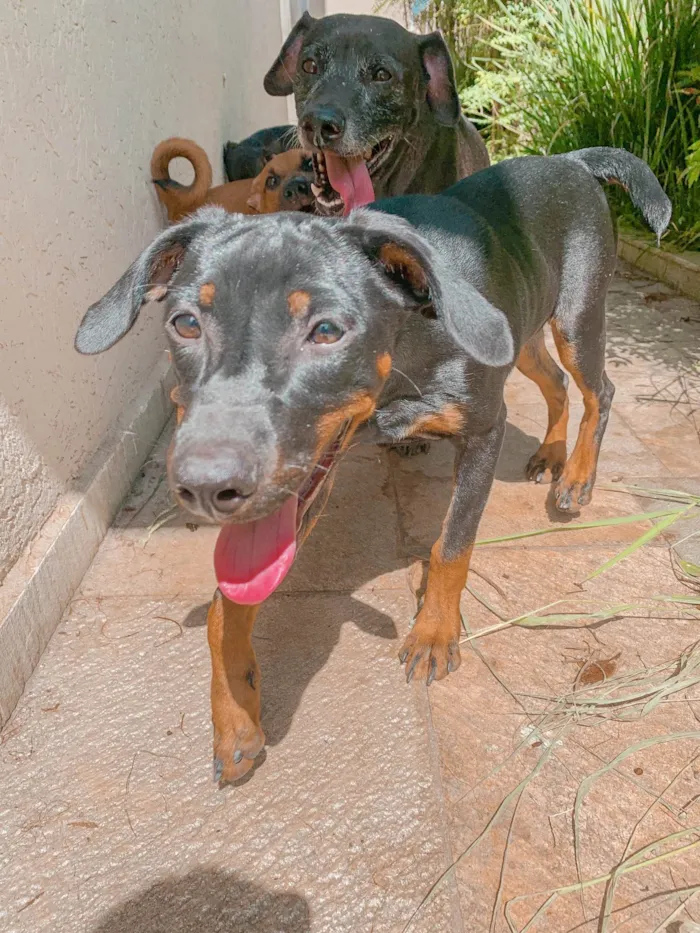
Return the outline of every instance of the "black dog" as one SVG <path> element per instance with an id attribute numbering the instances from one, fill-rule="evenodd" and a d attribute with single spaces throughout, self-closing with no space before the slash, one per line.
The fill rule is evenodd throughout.
<path id="1" fill-rule="evenodd" d="M 452 437 L 456 450 L 453 498 L 431 556 L 426 592 L 417 620 L 400 653 L 408 678 L 441 679 L 460 665 L 460 599 L 480 518 L 490 490 L 505 428 L 504 383 L 514 364 L 541 387 L 549 408 L 549 425 L 543 444 L 526 469 L 537 482 L 550 470 L 557 506 L 567 512 L 589 503 L 614 389 L 605 372 L 605 296 L 616 262 L 616 235 L 605 195 L 593 177 L 621 182 L 658 236 L 670 220 L 670 203 L 646 163 L 621 150 L 599 148 L 553 157 L 522 158 L 504 162 L 464 180 L 441 196 L 407 196 L 382 202 L 342 220 L 285 214 L 251 220 L 209 208 L 162 234 L 110 291 L 86 313 L 75 342 L 82 353 L 103 352 L 127 333 L 145 302 L 162 301 L 179 387 L 180 422 L 168 462 L 171 486 L 185 509 L 222 523 L 215 559 L 219 587 L 209 615 L 216 775 L 235 780 L 249 769 L 264 740 L 259 717 L 259 674 L 250 638 L 257 606 L 275 590 L 326 501 L 336 463 L 359 427 L 369 440 Z M 560 357 L 583 394 L 585 411 L 573 453 L 566 457 L 567 379 L 544 347 L 543 326 L 550 322 Z"/>
<path id="2" fill-rule="evenodd" d="M 228 182 L 257 177 L 266 165 L 275 155 L 299 147 L 295 128 L 289 124 L 260 130 L 240 142 L 227 142 L 224 147 L 223 156 L 226 175 Z"/>
<path id="3" fill-rule="evenodd" d="M 489 165 L 488 152 L 476 128 L 462 116 L 449 53 L 439 32 L 426 36 L 413 35 L 395 21 L 379 17 L 341 14 L 315 19 L 305 12 L 293 29 L 263 83 L 270 95 L 283 96 L 294 92 L 301 145 L 315 154 L 318 205 L 321 213 L 336 214 L 370 202 L 376 198 L 408 193 L 438 193 L 460 179 Z"/>

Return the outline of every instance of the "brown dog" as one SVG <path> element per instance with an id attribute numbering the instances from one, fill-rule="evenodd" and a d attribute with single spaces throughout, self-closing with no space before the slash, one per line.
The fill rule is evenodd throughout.
<path id="1" fill-rule="evenodd" d="M 212 188 L 212 167 L 204 150 L 193 141 L 181 138 L 170 138 L 160 143 L 154 151 L 151 162 L 151 173 L 159 198 L 165 207 L 170 221 L 177 222 L 204 205 L 217 205 L 232 213 L 263 214 L 292 210 L 297 211 L 312 211 L 315 201 L 311 189 L 313 178 L 313 167 L 310 155 L 298 149 L 282 153 L 272 158 L 256 178 L 239 180 Z M 169 176 L 169 163 L 178 156 L 187 159 L 194 169 L 194 181 L 189 185 L 181 185 Z"/>

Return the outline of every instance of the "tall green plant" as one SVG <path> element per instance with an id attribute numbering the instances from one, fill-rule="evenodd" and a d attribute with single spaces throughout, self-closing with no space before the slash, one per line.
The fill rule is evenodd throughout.
<path id="1" fill-rule="evenodd" d="M 605 145 L 624 147 L 647 161 L 674 202 L 674 237 L 684 246 L 700 246 L 700 185 L 695 184 L 700 132 L 700 0 L 533 0 L 528 4 L 499 2 L 499 12 L 491 21 L 492 33 L 489 44 L 498 57 L 475 62 L 477 82 L 462 93 L 465 108 L 480 118 L 491 138 L 494 155 L 513 154 L 520 152 L 555 153 L 588 146 Z M 490 110 L 484 91 L 494 90 Z M 627 214 L 628 203 L 620 199 L 620 208 Z M 493 100 L 502 106 L 494 111 Z"/>

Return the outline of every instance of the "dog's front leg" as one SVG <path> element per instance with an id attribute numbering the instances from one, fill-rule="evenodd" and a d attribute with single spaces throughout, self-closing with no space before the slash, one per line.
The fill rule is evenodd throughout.
<path id="1" fill-rule="evenodd" d="M 258 607 L 235 604 L 228 600 L 217 590 L 209 610 L 207 622 L 212 665 L 211 702 L 214 733 L 214 779 L 223 782 L 233 781 L 242 777 L 253 765 L 253 761 L 263 747 L 265 738 L 260 725 L 260 674 L 252 644 L 252 632 Z"/>
<path id="2" fill-rule="evenodd" d="M 459 667 L 461 660 L 459 645 L 461 630 L 460 599 L 466 583 L 470 560 L 479 522 L 488 497 L 505 431 L 505 409 L 492 427 L 482 433 L 474 433 L 459 440 L 455 466 L 453 496 L 439 538 L 432 547 L 425 595 L 414 626 L 405 641 L 399 655 L 400 661 L 405 664 L 408 682 L 414 677 L 430 682 L 443 678 Z"/>

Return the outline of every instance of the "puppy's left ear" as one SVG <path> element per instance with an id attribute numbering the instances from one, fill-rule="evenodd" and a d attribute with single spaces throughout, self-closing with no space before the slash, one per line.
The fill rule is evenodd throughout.
<path id="1" fill-rule="evenodd" d="M 316 21 L 306 10 L 293 28 L 275 61 L 264 78 L 264 89 L 270 96 L 287 96 L 292 93 L 294 78 L 296 74 L 299 55 L 306 35 Z"/>
<path id="2" fill-rule="evenodd" d="M 204 208 L 190 220 L 170 228 L 159 235 L 103 297 L 89 308 L 79 325 L 74 344 L 78 353 L 91 355 L 103 352 L 115 344 L 129 331 L 136 321 L 143 305 L 162 301 L 188 250 L 196 239 L 220 223 L 233 216 L 218 208 Z"/>
<path id="3" fill-rule="evenodd" d="M 451 338 L 474 359 L 485 365 L 498 367 L 512 364 L 514 357 L 513 339 L 506 316 L 486 299 L 476 288 L 455 273 L 448 263 L 442 262 L 429 243 L 423 239 L 413 226 L 401 218 L 372 211 L 351 214 L 350 235 L 357 239 L 366 255 L 379 267 L 388 280 L 402 291 L 411 308 L 425 312 L 430 309 L 443 324 Z"/>
<path id="4" fill-rule="evenodd" d="M 427 101 L 440 124 L 453 127 L 458 124 L 461 112 L 461 108 L 455 82 L 453 64 L 446 44 L 439 31 L 419 38 L 419 47 L 423 68 L 428 81 L 427 92 Z"/>

